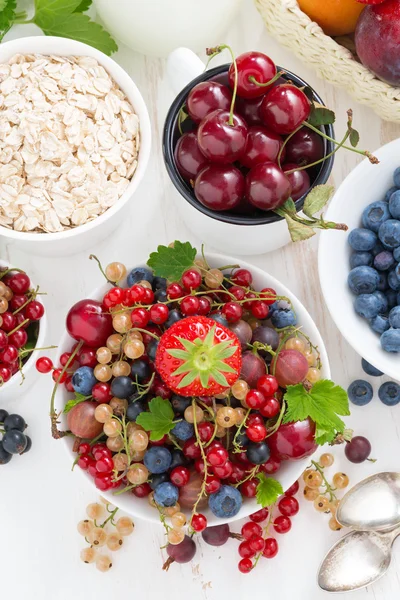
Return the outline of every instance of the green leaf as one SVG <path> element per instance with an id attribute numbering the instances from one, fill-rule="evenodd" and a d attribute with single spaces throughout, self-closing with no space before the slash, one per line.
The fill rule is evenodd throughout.
<path id="1" fill-rule="evenodd" d="M 338 415 L 345 416 L 350 414 L 347 394 L 345 390 L 330 380 L 322 380 L 315 383 L 311 390 L 307 391 L 302 384 L 292 386 L 288 386 L 285 396 L 284 396 L 287 408 L 283 421 L 285 423 L 306 420 L 304 419 L 309 418 L 316 423 L 316 443 L 322 444 L 332 440 L 337 433 L 343 433 L 345 425 Z"/>
<path id="2" fill-rule="evenodd" d="M 321 106 L 312 106 L 309 118 L 308 117 L 308 122 L 315 127 L 320 127 L 318 126 L 332 124 L 335 122 L 335 113 L 331 110 L 325 107 Z"/>
<path id="3" fill-rule="evenodd" d="M 149 403 L 149 412 L 144 412 L 139 414 L 136 420 L 137 423 L 142 426 L 145 430 L 150 432 L 150 440 L 155 441 L 159 440 L 173 429 L 176 423 L 174 421 L 174 412 L 171 403 L 166 399 L 159 397 L 154 397 Z"/>
<path id="4" fill-rule="evenodd" d="M 359 133 L 356 129 L 352 128 L 351 127 L 349 138 L 350 143 L 352 146 L 353 147 L 357 147 L 360 137 Z"/>
<path id="5" fill-rule="evenodd" d="M 91 398 L 93 396 L 86 396 L 75 391 L 75 395 L 73 399 L 69 400 L 66 404 L 64 408 L 63 413 L 66 414 L 73 408 L 78 404 L 79 404 Z"/>
<path id="6" fill-rule="evenodd" d="M 290 198 L 279 208 L 282 210 L 290 214 L 296 214 L 297 212 L 295 204 L 292 198 Z"/>
<path id="7" fill-rule="evenodd" d="M 88 10 L 92 3 L 92 0 L 81 0 L 80 4 L 79 5 L 73 12 L 77 13 L 78 12 L 82 13 Z"/>
<path id="8" fill-rule="evenodd" d="M 104 54 L 109 55 L 118 50 L 118 46 L 108 32 L 103 29 L 101 25 L 92 22 L 88 16 L 80 13 L 62 15 L 55 17 L 46 12 L 39 19 L 35 16 L 34 21 L 43 31 L 46 35 L 64 37 L 85 43 L 94 47 L 103 52 Z M 72 3 L 72 0 L 67 1 Z"/>
<path id="9" fill-rule="evenodd" d="M 73 13 L 80 4 L 82 0 L 35 0 L 35 12 L 34 21 L 36 25 L 43 29 L 50 27 L 61 17 L 63 18 Z"/>
<path id="10" fill-rule="evenodd" d="M 4 36 L 11 27 L 12 26 L 16 8 L 17 0 L 1 0 L 0 9 L 0 42 Z"/>
<path id="11" fill-rule="evenodd" d="M 311 218 L 325 206 L 332 196 L 334 192 L 334 187 L 328 184 L 324 184 L 315 186 L 309 193 L 306 198 L 304 203 L 303 210 L 304 214 Z"/>
<path id="12" fill-rule="evenodd" d="M 263 473 L 259 473 L 255 476 L 258 478 L 259 482 L 257 486 L 256 497 L 257 503 L 261 505 L 264 508 L 270 506 L 275 503 L 278 497 L 284 493 L 282 486 L 279 481 L 275 480 L 274 478 L 268 477 Z"/>
<path id="13" fill-rule="evenodd" d="M 315 231 L 309 226 L 294 220 L 289 215 L 285 213 L 285 217 L 288 227 L 292 242 L 302 241 L 310 238 L 315 235 Z"/>
<path id="14" fill-rule="evenodd" d="M 151 253 L 147 264 L 154 272 L 155 276 L 163 277 L 171 281 L 176 281 L 180 279 L 184 271 L 193 266 L 197 254 L 197 250 L 191 246 L 190 242 L 186 242 L 174 241 L 174 247 L 170 247 L 159 245 L 156 252 Z"/>

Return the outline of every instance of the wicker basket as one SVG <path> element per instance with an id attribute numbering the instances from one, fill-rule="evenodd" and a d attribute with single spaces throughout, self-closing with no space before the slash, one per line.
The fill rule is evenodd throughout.
<path id="1" fill-rule="evenodd" d="M 333 84 L 345 88 L 358 102 L 371 106 L 382 119 L 400 123 L 400 87 L 394 87 L 379 80 L 357 60 L 351 50 L 352 46 L 352 38 L 338 38 L 334 39 L 324 34 L 321 28 L 300 10 L 296 0 L 255 0 L 256 5 L 264 20 L 268 30 L 281 44 L 289 48 L 308 65 L 312 66 L 322 78 Z"/>

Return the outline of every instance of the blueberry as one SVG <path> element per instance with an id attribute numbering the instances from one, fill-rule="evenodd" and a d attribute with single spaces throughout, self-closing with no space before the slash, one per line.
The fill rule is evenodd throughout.
<path id="1" fill-rule="evenodd" d="M 378 241 L 374 247 L 371 251 L 372 256 L 374 257 L 381 252 L 385 250 L 384 246 Z"/>
<path id="2" fill-rule="evenodd" d="M 154 278 L 153 274 L 150 269 L 144 268 L 134 268 L 129 274 L 127 278 L 127 283 L 130 288 L 132 286 L 140 281 L 145 280 L 152 284 Z"/>
<path id="3" fill-rule="evenodd" d="M 25 435 L 25 436 L 27 440 L 27 444 L 24 451 L 20 454 L 25 454 L 31 450 L 32 446 L 32 442 L 31 438 L 27 435 Z"/>
<path id="4" fill-rule="evenodd" d="M 138 416 L 138 415 L 145 411 L 145 408 L 143 403 L 137 400 L 128 405 L 126 412 L 126 420 L 135 422 Z"/>
<path id="5" fill-rule="evenodd" d="M 152 473 L 158 474 L 166 471 L 169 469 L 172 459 L 170 451 L 166 448 L 162 446 L 153 446 L 146 451 L 143 461 L 148 470 Z"/>
<path id="6" fill-rule="evenodd" d="M 179 395 L 173 395 L 171 399 L 171 403 L 175 414 L 178 415 L 183 415 L 183 414 L 187 407 L 191 405 L 191 398 L 184 397 Z"/>
<path id="7" fill-rule="evenodd" d="M 391 328 L 384 332 L 381 336 L 380 340 L 383 350 L 394 353 L 400 353 L 400 330 Z"/>
<path id="8" fill-rule="evenodd" d="M 243 501 L 240 491 L 236 488 L 226 485 L 222 485 L 219 490 L 219 491 L 209 496 L 209 507 L 214 515 L 220 518 L 229 518 L 238 514 L 242 505 Z"/>
<path id="9" fill-rule="evenodd" d="M 368 404 L 372 399 L 373 395 L 373 391 L 372 387 L 370 383 L 364 380 L 354 380 L 350 385 L 347 391 L 349 399 L 352 403 L 356 405 L 361 406 Z"/>
<path id="10" fill-rule="evenodd" d="M 398 188 L 394 186 L 395 187 L 392 187 L 386 192 L 384 200 L 385 202 L 389 202 L 391 195 L 396 192 Z"/>
<path id="11" fill-rule="evenodd" d="M 171 454 L 172 460 L 171 459 L 170 469 L 172 469 L 178 466 L 186 466 L 189 462 L 187 458 L 183 453 L 183 452 L 175 448 L 171 450 Z"/>
<path id="12" fill-rule="evenodd" d="M 157 486 L 161 484 L 169 481 L 169 476 L 166 472 L 164 473 L 156 474 L 152 475 L 151 479 L 149 483 L 152 490 L 156 490 Z"/>
<path id="13" fill-rule="evenodd" d="M 26 427 L 26 423 L 25 421 L 20 415 L 16 414 L 9 414 L 4 421 L 4 427 L 5 431 L 12 429 L 16 429 L 20 431 L 24 431 Z"/>
<path id="14" fill-rule="evenodd" d="M 12 458 L 12 454 L 8 452 L 4 449 L 2 441 L 0 441 L 0 465 L 3 465 L 9 463 Z"/>
<path id="15" fill-rule="evenodd" d="M 267 316 L 271 317 L 274 311 L 278 309 L 278 302 L 276 301 L 271 305 L 269 307 L 269 315 Z"/>
<path id="16" fill-rule="evenodd" d="M 356 313 L 361 316 L 367 319 L 371 319 L 375 317 L 379 314 L 381 306 L 381 301 L 373 294 L 360 294 L 356 299 L 354 305 Z"/>
<path id="17" fill-rule="evenodd" d="M 394 270 L 396 275 L 396 276 L 399 280 L 400 282 L 400 263 L 398 264 L 397 265 Z"/>
<path id="18" fill-rule="evenodd" d="M 179 491 L 176 486 L 169 482 L 164 482 L 157 486 L 154 492 L 154 499 L 157 504 L 161 506 L 166 507 L 175 506 L 178 500 L 179 495 Z"/>
<path id="19" fill-rule="evenodd" d="M 372 266 L 373 262 L 373 257 L 371 253 L 369 252 L 353 252 L 351 256 L 350 257 L 350 265 L 351 269 L 352 269 L 358 266 Z"/>
<path id="20" fill-rule="evenodd" d="M 270 450 L 266 442 L 262 441 L 263 442 L 256 443 L 252 442 L 247 445 L 246 452 L 247 458 L 252 464 L 259 465 L 265 463 L 269 459 L 270 455 Z"/>
<path id="21" fill-rule="evenodd" d="M 192 424 L 184 420 L 177 423 L 171 431 L 172 434 L 178 439 L 182 441 L 186 441 L 191 438 L 194 434 L 194 428 Z"/>
<path id="22" fill-rule="evenodd" d="M 351 290 L 356 294 L 366 294 L 374 292 L 376 290 L 379 283 L 379 276 L 378 272 L 374 269 L 370 267 L 366 266 L 360 266 L 351 270 L 348 276 L 348 284 Z"/>
<path id="23" fill-rule="evenodd" d="M 152 284 L 152 287 L 153 291 L 160 290 L 166 290 L 167 285 L 167 281 L 165 278 L 161 277 L 154 277 Z"/>
<path id="24" fill-rule="evenodd" d="M 375 245 L 377 241 L 377 238 L 375 233 L 369 229 L 360 228 L 356 228 L 350 232 L 348 238 L 348 242 L 353 249 L 357 251 L 370 251 Z"/>
<path id="25" fill-rule="evenodd" d="M 394 329 L 400 329 L 400 306 L 395 306 L 397 307 L 392 308 L 389 314 L 389 320 L 390 326 Z"/>
<path id="26" fill-rule="evenodd" d="M 377 315 L 377 316 L 371 319 L 370 321 L 370 325 L 373 331 L 377 333 L 381 334 L 388 330 L 390 328 L 389 321 L 387 317 L 383 315 Z"/>
<path id="27" fill-rule="evenodd" d="M 4 409 L 0 409 L 0 423 L 3 423 L 7 417 L 9 413 Z"/>
<path id="28" fill-rule="evenodd" d="M 384 314 L 388 311 L 388 301 L 386 296 L 383 292 L 379 291 L 375 291 L 372 295 L 377 298 L 380 305 L 379 313 Z"/>
<path id="29" fill-rule="evenodd" d="M 400 190 L 398 190 L 391 195 L 389 202 L 389 209 L 391 216 L 395 219 L 400 219 Z"/>
<path id="30" fill-rule="evenodd" d="M 389 310 L 399 304 L 398 299 L 398 293 L 394 290 L 390 289 L 385 292 L 385 294 L 388 302 L 388 306 Z"/>
<path id="31" fill-rule="evenodd" d="M 288 309 L 278 309 L 272 314 L 271 319 L 272 324 L 275 328 L 280 329 L 290 326 L 294 325 L 298 322 L 296 316 L 292 310 Z"/>
<path id="32" fill-rule="evenodd" d="M 85 396 L 91 395 L 92 387 L 97 383 L 97 379 L 95 378 L 93 369 L 87 366 L 83 366 L 78 368 L 74 373 L 72 377 L 72 384 L 75 392 L 79 393 Z"/>
<path id="33" fill-rule="evenodd" d="M 393 179 L 394 183 L 397 188 L 400 188 L 400 166 L 398 169 L 397 167 L 395 171 L 394 172 Z"/>
<path id="34" fill-rule="evenodd" d="M 242 431 L 242 432 L 235 436 L 235 440 L 239 446 L 244 447 L 246 447 L 249 443 L 250 441 L 248 437 L 245 432 Z"/>
<path id="35" fill-rule="evenodd" d="M 393 255 L 396 262 L 400 263 L 400 246 L 396 248 L 395 248 L 393 252 Z"/>
<path id="36" fill-rule="evenodd" d="M 158 302 L 164 303 L 167 302 L 168 298 L 168 296 L 165 289 L 157 289 L 154 293 L 155 300 Z"/>
<path id="37" fill-rule="evenodd" d="M 168 328 L 172 326 L 173 324 L 177 322 L 183 318 L 181 312 L 177 309 L 173 309 L 171 310 L 170 310 L 168 318 L 166 322 L 165 323 L 165 327 Z"/>
<path id="38" fill-rule="evenodd" d="M 115 377 L 111 383 L 111 391 L 112 395 L 118 398 L 123 399 L 128 399 L 133 395 L 136 390 L 136 386 L 134 382 L 129 377 L 125 376 L 119 376 Z"/>
<path id="39" fill-rule="evenodd" d="M 3 437 L 2 442 L 3 447 L 5 451 L 11 454 L 22 454 L 27 446 L 27 438 L 24 433 L 18 430 L 11 429 L 6 432 Z"/>
<path id="40" fill-rule="evenodd" d="M 398 277 L 396 270 L 393 269 L 393 270 L 388 273 L 388 283 L 390 288 L 396 292 L 400 291 L 400 280 Z"/>
<path id="41" fill-rule="evenodd" d="M 367 374 L 374 377 L 378 377 L 383 375 L 383 373 L 363 358 L 361 362 L 364 372 Z"/>
<path id="42" fill-rule="evenodd" d="M 227 320 L 223 314 L 219 311 L 217 311 L 209 315 L 209 318 L 226 327 L 228 327 L 229 324 Z"/>
<path id="43" fill-rule="evenodd" d="M 392 219 L 390 219 L 381 224 L 379 231 L 379 238 L 385 246 L 391 249 L 400 246 L 400 221 Z"/>
<path id="44" fill-rule="evenodd" d="M 395 263 L 394 256 L 393 258 L 393 253 L 387 250 L 385 250 L 375 256 L 374 261 L 374 268 L 380 271 L 385 271 L 391 269 Z"/>
<path id="45" fill-rule="evenodd" d="M 147 354 L 150 360 L 155 361 L 156 357 L 157 349 L 159 344 L 159 340 L 153 339 L 148 343 L 148 344 L 146 348 Z"/>
<path id="46" fill-rule="evenodd" d="M 397 295 L 396 301 L 398 306 L 400 306 L 400 291 Z"/>
<path id="47" fill-rule="evenodd" d="M 139 383 L 142 383 L 151 376 L 151 370 L 150 366 L 146 361 L 142 360 L 135 360 L 131 366 L 131 372 L 133 380 Z"/>
<path id="48" fill-rule="evenodd" d="M 388 279 L 387 274 L 385 271 L 381 271 L 380 273 L 379 271 L 379 282 L 377 287 L 378 291 L 382 291 L 385 292 L 388 288 Z"/>
<path id="49" fill-rule="evenodd" d="M 400 402 L 400 385 L 392 381 L 382 383 L 378 391 L 378 395 L 380 399 L 385 405 L 390 406 L 394 406 Z"/>
<path id="50" fill-rule="evenodd" d="M 386 220 L 390 219 L 390 214 L 387 203 L 383 201 L 378 201 L 372 203 L 365 208 L 362 214 L 362 223 L 364 227 L 377 233 L 381 224 Z"/>

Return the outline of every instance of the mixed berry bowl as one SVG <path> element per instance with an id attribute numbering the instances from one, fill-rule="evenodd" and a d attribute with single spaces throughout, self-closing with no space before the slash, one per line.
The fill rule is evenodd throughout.
<path id="1" fill-rule="evenodd" d="M 284 285 L 262 270 L 226 256 L 214 254 L 198 257 L 192 247 L 194 264 L 179 277 L 168 277 L 169 284 L 144 264 L 128 272 L 121 263 L 113 263 L 104 271 L 110 281 L 119 281 L 113 287 L 105 283 L 71 309 L 67 316 L 66 331 L 59 342 L 57 362 L 64 367 L 55 394 L 53 437 L 62 437 L 70 459 L 86 481 L 100 489 L 105 498 L 128 513 L 149 521 L 160 522 L 160 514 L 169 517 L 181 510 L 175 520 L 185 521 L 182 511 L 194 530 L 243 518 L 260 508 L 256 501 L 257 471 L 266 479 L 273 476 L 282 494 L 299 478 L 317 447 L 314 441 L 315 425 L 309 420 L 280 427 L 279 419 L 282 409 L 282 387 L 298 381 L 329 379 L 330 371 L 324 343 L 312 318 L 301 303 Z M 179 543 L 182 529 L 177 528 L 167 535 L 170 543 Z M 60 412 L 60 428 L 72 431 L 75 437 L 58 432 L 55 421 Z M 208 466 L 206 493 L 201 497 L 205 461 Z M 222 288 L 221 273 L 233 280 Z M 131 464 L 121 455 L 133 451 Z M 121 304 L 134 307 L 129 317 Z M 287 357 L 282 373 L 278 357 Z M 272 354 L 276 350 L 276 367 L 271 366 Z M 124 439 L 128 441 L 130 450 L 124 450 Z M 268 440 L 267 428 L 272 423 L 271 435 Z"/>

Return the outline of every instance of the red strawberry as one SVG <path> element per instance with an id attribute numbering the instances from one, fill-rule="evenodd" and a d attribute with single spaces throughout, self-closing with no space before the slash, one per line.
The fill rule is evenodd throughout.
<path id="1" fill-rule="evenodd" d="M 228 388 L 238 379 L 241 369 L 241 345 L 235 334 L 212 319 L 201 316 L 194 316 L 180 320 L 169 328 L 162 336 L 157 349 L 155 365 L 158 372 L 168 387 L 178 394 L 184 396 L 213 396 L 219 394 Z"/>

